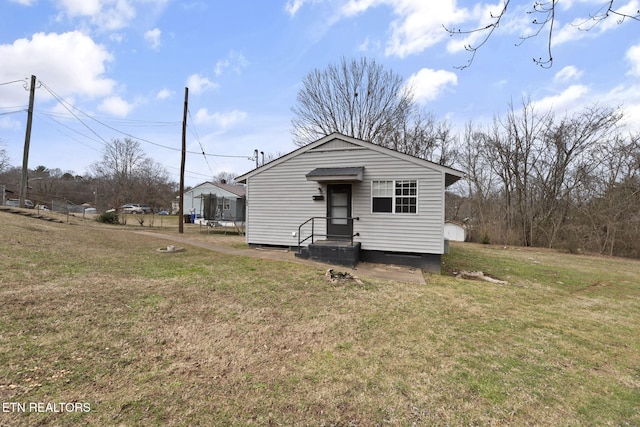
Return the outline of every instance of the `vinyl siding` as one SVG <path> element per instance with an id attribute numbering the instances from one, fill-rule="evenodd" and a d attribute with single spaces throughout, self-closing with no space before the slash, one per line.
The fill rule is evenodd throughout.
<path id="1" fill-rule="evenodd" d="M 210 194 L 214 195 L 218 198 L 230 199 L 230 214 L 235 218 L 241 218 L 242 214 L 242 199 L 235 194 L 214 185 L 202 184 L 188 191 L 185 192 L 184 203 L 184 212 L 189 213 L 191 209 L 194 209 L 197 214 L 202 214 L 202 204 L 200 196 Z"/>
<path id="2" fill-rule="evenodd" d="M 314 216 L 326 217 L 326 185 L 306 180 L 305 174 L 318 167 L 353 167 L 364 166 L 363 182 L 352 182 L 352 216 L 361 218 L 354 222 L 354 231 L 361 234 L 353 240 L 361 242 L 362 249 L 369 250 L 443 254 L 444 190 L 444 173 L 439 170 L 342 141 L 334 140 L 294 156 L 281 163 L 247 178 L 247 242 L 251 244 L 263 244 L 295 246 L 298 239 L 292 235 L 303 222 Z M 371 180 L 405 180 L 418 180 L 418 214 L 371 213 Z M 314 201 L 312 196 L 320 194 L 317 187 L 321 187 L 325 198 L 321 201 Z"/>

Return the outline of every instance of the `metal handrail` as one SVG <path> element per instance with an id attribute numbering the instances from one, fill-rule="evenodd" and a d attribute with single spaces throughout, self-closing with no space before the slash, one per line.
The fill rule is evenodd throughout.
<path id="1" fill-rule="evenodd" d="M 312 245 L 316 236 L 330 237 L 330 235 L 321 233 L 315 233 L 315 219 L 323 219 L 327 221 L 334 219 L 339 219 L 343 220 L 352 221 L 352 225 L 354 220 L 360 220 L 360 217 L 324 217 L 319 216 L 315 217 L 311 217 L 299 226 L 297 235 L 298 237 L 298 251 L 301 251 L 301 244 L 310 239 Z M 301 239 L 301 233 L 303 226 L 309 223 L 311 221 L 311 234 L 303 239 Z M 353 238 L 360 235 L 356 233 L 350 236 L 350 243 L 353 244 Z"/>

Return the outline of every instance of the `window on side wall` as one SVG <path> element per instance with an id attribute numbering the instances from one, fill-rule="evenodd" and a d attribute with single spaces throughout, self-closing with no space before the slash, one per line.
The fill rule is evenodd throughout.
<path id="1" fill-rule="evenodd" d="M 218 201 L 218 209 L 222 210 L 223 211 L 229 211 L 230 209 L 230 199 L 226 198 L 219 198 Z"/>
<path id="2" fill-rule="evenodd" d="M 372 182 L 372 212 L 377 213 L 398 213 L 417 214 L 417 180 L 378 180 Z"/>

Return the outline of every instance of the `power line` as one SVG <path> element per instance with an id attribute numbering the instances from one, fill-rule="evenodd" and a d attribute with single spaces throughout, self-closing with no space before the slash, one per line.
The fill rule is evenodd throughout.
<path id="1" fill-rule="evenodd" d="M 108 141 L 107 141 L 95 131 L 85 123 L 68 107 L 66 102 L 63 100 L 48 87 L 44 82 L 40 81 L 41 86 L 45 88 L 60 104 L 82 124 L 90 131 L 94 134 L 106 145 L 108 145 Z M 74 108 L 76 107 L 70 106 Z"/>
<path id="2" fill-rule="evenodd" d="M 167 121 L 156 121 L 142 120 L 124 119 L 120 119 L 108 118 L 106 117 L 102 120 L 108 120 L 113 123 L 123 126 L 150 127 L 160 127 L 164 126 L 168 127 L 175 126 L 179 126 L 182 122 L 174 121 L 169 122 Z M 46 112 L 45 114 L 52 116 L 63 118 L 71 118 L 74 116 L 58 112 Z M 100 116 L 90 116 L 83 112 L 83 114 L 92 119 L 93 120 L 97 120 Z M 82 112 L 81 110 L 74 106 L 71 106 L 75 109 Z"/>
<path id="3" fill-rule="evenodd" d="M 86 113 L 63 99 L 42 81 L 39 81 L 40 85 L 45 88 L 57 102 L 65 108 L 69 115 L 53 112 L 38 112 L 39 115 L 46 117 L 53 122 L 79 135 L 84 138 L 92 140 L 108 146 L 109 142 L 103 137 L 78 115 L 81 115 L 109 129 L 126 136 L 155 146 L 174 151 L 181 151 L 181 149 L 157 143 L 121 130 L 97 118 Z M 245 159 L 249 157 L 241 155 L 230 155 L 206 153 L 197 132 L 194 127 L 193 133 L 202 150 L 201 152 L 191 151 L 186 151 L 186 153 L 199 155 L 203 155 L 209 169 L 211 175 L 202 174 L 197 172 L 189 171 L 184 171 L 190 176 L 194 178 L 198 176 L 210 178 L 213 178 L 213 171 L 207 157 L 234 158 L 240 158 Z M 174 126 L 182 122 L 150 121 L 119 119 L 120 125 L 142 126 L 147 127 L 170 126 Z M 62 118 L 74 118 L 78 121 L 95 136 L 95 138 L 66 125 L 55 119 L 55 117 Z M 88 145 L 59 129 L 55 129 L 59 132 L 86 147 L 96 151 L 101 151 L 89 145 Z M 179 169 L 159 163 L 158 164 L 169 169 Z M 24 110 L 24 108 L 19 111 L 11 112 L 5 114 L 13 114 Z M 194 121 L 189 110 L 189 117 L 191 122 Z M 8 83 L 22 82 L 21 80 Z M 48 124 L 53 127 L 51 123 Z"/>
<path id="4" fill-rule="evenodd" d="M 22 109 L 20 110 L 13 111 L 7 112 L 0 112 L 0 116 L 10 115 L 13 114 L 22 113 L 26 110 Z"/>
<path id="5" fill-rule="evenodd" d="M 47 114 L 40 112 L 36 113 L 41 117 L 45 119 L 45 123 L 58 132 L 70 139 L 71 139 L 88 148 L 95 151 L 100 152 L 100 150 L 94 147 L 89 145 L 69 134 L 64 132 L 59 129 L 57 129 L 49 123 L 47 123 L 47 120 L 50 120 L 67 129 L 78 134 L 83 137 L 97 142 L 103 142 L 86 135 L 71 127 L 64 124 L 59 121 L 54 119 L 51 117 L 47 117 Z"/>
<path id="6" fill-rule="evenodd" d="M 198 142 L 202 151 L 202 154 L 211 174 L 212 179 L 214 175 L 214 174 L 207 158 L 205 152 L 203 145 L 197 134 L 197 132 L 193 123 L 193 119 L 191 115 L 191 113 L 189 109 L 187 109 L 189 118 L 192 123 L 192 127 L 190 128 L 195 138 Z"/>
<path id="7" fill-rule="evenodd" d="M 162 148 L 175 151 L 181 151 L 181 149 L 157 143 L 120 130 L 99 120 L 94 117 L 89 115 L 76 107 L 68 103 L 55 94 L 51 89 L 41 82 L 41 83 L 46 90 L 50 92 L 55 99 L 59 102 L 77 119 L 86 126 L 88 126 L 78 118 L 69 108 L 73 108 L 83 115 L 109 129 L 131 138 Z M 188 151 L 185 153 L 203 155 L 212 157 L 235 158 L 247 158 L 247 156 L 237 155 L 230 155 L 206 153 L 202 152 Z M 93 129 L 92 132 L 97 134 Z"/>
<path id="8" fill-rule="evenodd" d="M 57 129 L 51 124 L 46 121 L 51 121 L 62 127 L 63 127 L 85 138 L 101 143 L 102 141 L 96 139 L 88 135 L 82 133 L 76 129 L 66 125 L 59 121 L 53 118 L 53 116 L 59 116 L 68 117 L 60 114 L 56 114 L 41 112 L 36 113 L 45 119 L 45 123 L 58 132 L 88 148 L 95 151 L 100 152 L 100 150 L 87 144 L 83 142 L 79 139 L 59 129 Z M 210 178 L 210 175 L 203 174 L 196 172 L 190 171 L 186 171 L 191 177 L 196 178 L 199 176 Z M 174 169 L 178 170 L 179 168 L 159 163 L 162 166 L 168 169 Z"/>
<path id="9" fill-rule="evenodd" d="M 2 86 L 15 83 L 23 83 L 25 86 L 26 88 L 26 79 L 24 80 L 17 80 L 6 82 L 0 83 L 0 86 Z"/>

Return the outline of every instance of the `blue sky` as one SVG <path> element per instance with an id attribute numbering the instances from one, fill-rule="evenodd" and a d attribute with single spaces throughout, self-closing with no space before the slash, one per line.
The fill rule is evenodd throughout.
<path id="1" fill-rule="evenodd" d="M 514 2 L 511 12 L 468 69 L 456 69 L 470 58 L 463 48 L 465 37 L 450 37 L 442 27 L 471 28 L 486 23 L 490 11 L 497 11 L 501 2 L 438 0 L 315 0 L 224 1 L 174 0 L 0 0 L 0 146 L 6 149 L 13 165 L 21 165 L 29 94 L 22 85 L 34 74 L 38 79 L 29 163 L 84 174 L 100 158 L 105 141 L 130 135 L 139 141 L 147 155 L 166 167 L 176 182 L 179 178 L 182 111 L 185 87 L 189 87 L 188 150 L 211 155 L 187 154 L 187 185 L 201 183 L 222 172 L 245 173 L 256 164 L 250 159 L 255 149 L 269 153 L 285 153 L 295 149 L 291 136 L 291 113 L 302 78 L 316 67 L 322 69 L 344 56 L 374 59 L 413 85 L 417 101 L 462 133 L 465 122 L 486 123 L 509 110 L 508 104 L 529 96 L 540 111 L 552 109 L 559 115 L 596 103 L 623 107 L 631 130 L 640 122 L 640 22 L 628 20 L 619 25 L 613 18 L 585 32 L 575 26 L 607 2 L 600 0 L 562 0 L 558 4 L 553 68 L 547 70 L 533 64 L 532 59 L 546 54 L 546 39 L 538 36 L 517 47 L 519 37 L 533 31 L 526 13 L 534 1 Z M 639 0 L 614 2 L 619 9 L 631 12 L 640 9 Z"/>

